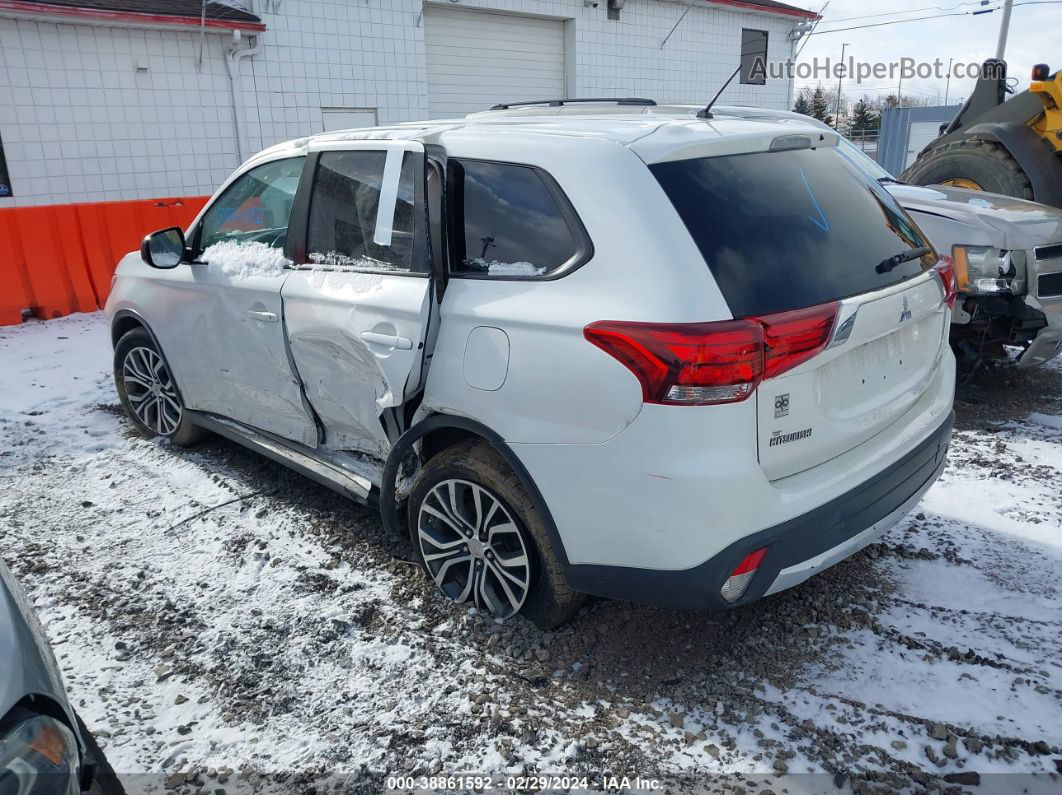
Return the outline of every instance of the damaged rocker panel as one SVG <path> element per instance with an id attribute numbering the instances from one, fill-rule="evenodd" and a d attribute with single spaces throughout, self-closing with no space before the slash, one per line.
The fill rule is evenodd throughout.
<path id="1" fill-rule="evenodd" d="M 351 471 L 337 463 L 330 461 L 328 453 L 321 450 L 315 450 L 275 437 L 267 432 L 251 428 L 240 423 L 202 412 L 189 411 L 190 418 L 195 424 L 242 445 L 246 446 L 273 460 L 295 469 L 315 481 L 364 504 L 371 504 L 374 497 L 374 485 L 367 477 Z"/>

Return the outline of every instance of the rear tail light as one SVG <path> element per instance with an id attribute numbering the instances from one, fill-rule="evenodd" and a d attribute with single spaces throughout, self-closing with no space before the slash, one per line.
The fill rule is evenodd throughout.
<path id="1" fill-rule="evenodd" d="M 944 291 L 944 299 L 949 309 L 953 308 L 958 292 L 957 277 L 953 260 L 949 257 L 945 255 L 941 255 L 934 269 L 941 280 Z"/>
<path id="2" fill-rule="evenodd" d="M 732 572 L 722 587 L 720 592 L 724 600 L 728 602 L 734 602 L 743 595 L 757 571 L 766 552 L 766 547 L 757 550 L 746 556 Z"/>
<path id="3" fill-rule="evenodd" d="M 762 380 L 777 376 L 803 363 L 823 350 L 830 339 L 838 304 L 831 303 L 804 309 L 730 321 L 686 324 L 660 324 L 601 320 L 584 328 L 584 337 L 627 367 L 641 382 L 644 402 L 677 405 L 706 405 L 741 401 L 748 397 Z"/>
<path id="4" fill-rule="evenodd" d="M 764 326 L 766 347 L 764 379 L 775 377 L 803 363 L 821 352 L 829 341 L 838 308 L 837 302 L 824 305 L 766 316 L 757 319 Z"/>

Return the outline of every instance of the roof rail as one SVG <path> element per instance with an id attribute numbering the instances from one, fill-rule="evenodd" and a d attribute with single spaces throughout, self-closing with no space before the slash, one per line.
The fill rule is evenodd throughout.
<path id="1" fill-rule="evenodd" d="M 488 110 L 503 110 L 516 107 L 540 105 L 555 107 L 578 103 L 614 103 L 618 105 L 639 106 L 654 106 L 658 103 L 651 99 L 632 97 L 619 98 L 615 97 L 602 97 L 600 98 L 572 98 L 504 103 L 494 105 Z"/>

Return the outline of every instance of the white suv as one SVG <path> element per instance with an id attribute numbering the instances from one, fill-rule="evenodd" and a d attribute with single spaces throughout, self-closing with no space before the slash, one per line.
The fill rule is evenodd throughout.
<path id="1" fill-rule="evenodd" d="M 117 393 L 140 431 L 188 444 L 205 428 L 230 437 L 360 500 L 379 505 L 387 528 L 408 534 L 429 575 L 447 596 L 505 618 L 520 612 L 545 627 L 567 621 L 587 594 L 683 607 L 729 607 L 779 591 L 852 554 L 897 522 L 932 484 L 943 467 L 952 421 L 954 362 L 947 344 L 954 275 L 887 191 L 838 153 L 836 134 L 762 121 L 659 117 L 619 113 L 584 117 L 500 116 L 323 134 L 274 146 L 248 161 L 225 183 L 188 230 L 161 230 L 121 261 L 107 307 L 113 326 Z"/>

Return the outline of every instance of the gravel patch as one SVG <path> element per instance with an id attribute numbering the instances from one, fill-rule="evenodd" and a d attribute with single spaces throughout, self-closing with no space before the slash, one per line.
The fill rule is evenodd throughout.
<path id="1" fill-rule="evenodd" d="M 839 787 L 855 792 L 960 791 L 971 786 L 1062 787 L 1062 579 L 1062 404 L 1062 370 L 979 372 L 961 389 L 958 427 L 948 469 L 917 509 L 879 543 L 792 590 L 730 612 L 683 612 L 593 599 L 569 627 L 546 633 L 521 620 L 501 624 L 438 599 L 402 541 L 385 537 L 376 515 L 281 467 L 218 438 L 189 451 L 141 439 L 122 417 L 110 384 L 107 326 L 99 314 L 0 329 L 0 513 L 0 552 L 30 592 L 53 643 L 75 704 L 126 782 L 184 792 L 382 790 L 389 776 L 446 774 L 643 776 L 686 791 L 812 792 Z"/>

